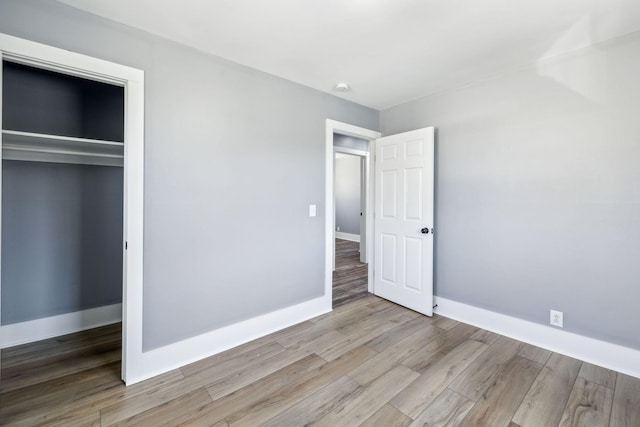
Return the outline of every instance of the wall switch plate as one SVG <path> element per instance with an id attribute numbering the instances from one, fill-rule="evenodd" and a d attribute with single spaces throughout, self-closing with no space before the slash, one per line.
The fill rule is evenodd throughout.
<path id="1" fill-rule="evenodd" d="M 314 204 L 310 204 L 309 207 L 309 217 L 315 217 L 317 214 L 317 206 Z"/>
<path id="2" fill-rule="evenodd" d="M 554 310 L 550 310 L 550 324 L 561 328 L 563 327 L 563 312 Z"/>

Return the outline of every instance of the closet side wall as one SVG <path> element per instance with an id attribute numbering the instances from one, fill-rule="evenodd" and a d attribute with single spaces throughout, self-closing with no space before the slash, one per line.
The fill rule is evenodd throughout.
<path id="1" fill-rule="evenodd" d="M 123 169 L 114 167 L 11 161 L 4 160 L 2 186 L 2 314 L 1 323 L 5 325 L 118 303 L 122 301 L 122 253 Z"/>

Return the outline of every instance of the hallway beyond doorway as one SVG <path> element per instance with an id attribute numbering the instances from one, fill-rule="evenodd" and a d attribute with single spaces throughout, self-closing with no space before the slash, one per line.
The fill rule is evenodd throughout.
<path id="1" fill-rule="evenodd" d="M 333 273 L 333 309 L 347 303 L 367 296 L 368 292 L 367 288 L 368 282 L 368 265 L 360 262 L 359 243 L 341 239 L 335 239 L 336 253 L 336 259 L 335 270 Z"/>

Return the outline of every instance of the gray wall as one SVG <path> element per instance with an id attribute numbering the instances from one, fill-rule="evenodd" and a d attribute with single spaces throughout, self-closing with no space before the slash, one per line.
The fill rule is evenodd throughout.
<path id="1" fill-rule="evenodd" d="M 367 140 L 363 139 L 334 133 L 333 140 L 334 146 L 346 148 L 354 149 L 362 151 L 368 151 L 368 146 L 369 142 Z"/>
<path id="2" fill-rule="evenodd" d="M 323 295 L 324 218 L 308 218 L 308 205 L 314 202 L 323 213 L 325 122 L 328 118 L 378 130 L 378 112 L 267 74 L 226 61 L 50 1 L 0 0 L 0 31 L 145 70 L 145 232 L 143 342 L 145 351 Z"/>
<path id="3" fill-rule="evenodd" d="M 640 89 L 640 34 L 636 34 L 586 51 L 545 62 L 480 84 L 424 98 L 381 112 L 381 128 L 386 135 L 432 125 L 437 127 L 435 291 L 439 296 L 544 324 L 549 323 L 549 308 L 564 311 L 565 330 L 639 349 L 640 301 Z"/>
<path id="4" fill-rule="evenodd" d="M 361 161 L 360 157 L 352 155 L 337 154 L 335 161 L 335 223 L 336 227 L 341 227 L 339 231 L 352 234 L 360 235 L 360 223 L 361 199 L 360 195 L 361 187 L 360 167 Z"/>
<path id="5" fill-rule="evenodd" d="M 3 160 L 2 165 L 2 325 L 10 324 L 122 302 L 122 216 L 123 168 Z"/>

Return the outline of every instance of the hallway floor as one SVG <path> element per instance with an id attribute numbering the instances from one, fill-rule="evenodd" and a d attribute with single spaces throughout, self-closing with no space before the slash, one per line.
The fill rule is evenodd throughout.
<path id="1" fill-rule="evenodd" d="M 360 262 L 359 243 L 341 239 L 336 239 L 336 268 L 333 274 L 333 307 L 336 308 L 347 303 L 360 299 L 369 295 L 367 290 L 368 280 L 368 265 Z"/>

